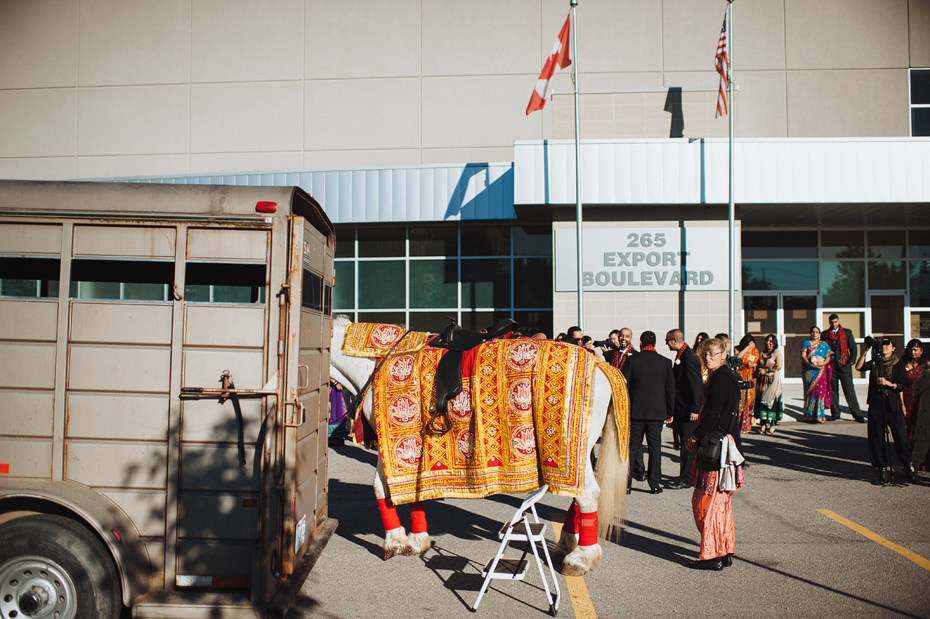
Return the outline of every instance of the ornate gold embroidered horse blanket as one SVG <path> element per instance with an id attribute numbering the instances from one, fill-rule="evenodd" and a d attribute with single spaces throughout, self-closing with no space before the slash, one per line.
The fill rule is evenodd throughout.
<path id="1" fill-rule="evenodd" d="M 448 404 L 452 430 L 439 437 L 423 432 L 431 411 L 435 413 L 434 380 L 437 364 L 445 350 L 431 348 L 411 332 L 400 345 L 406 351 L 392 353 L 374 380 L 374 407 L 380 453 L 392 500 L 396 504 L 440 498 L 479 498 L 498 493 L 523 493 L 538 489 L 541 477 L 553 493 L 575 497 L 583 492 L 585 463 L 595 371 L 603 371 L 610 380 L 622 452 L 626 453 L 629 432 L 627 399 L 623 397 L 623 378 L 617 370 L 577 346 L 553 341 L 522 338 L 490 341 L 463 355 L 463 391 Z M 361 325 L 347 332 L 343 353 L 362 356 L 378 326 Z M 386 352 L 401 333 L 399 329 L 395 339 L 381 349 Z"/>

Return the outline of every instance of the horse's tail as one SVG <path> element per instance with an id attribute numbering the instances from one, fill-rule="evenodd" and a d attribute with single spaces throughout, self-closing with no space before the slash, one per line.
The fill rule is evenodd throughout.
<path id="1" fill-rule="evenodd" d="M 596 469 L 596 479 L 600 489 L 598 501 L 598 536 L 606 540 L 613 531 L 621 527 L 625 508 L 627 481 L 629 469 L 629 461 L 625 448 L 629 441 L 623 441 L 618 430 L 618 423 L 616 407 L 618 403 L 617 398 L 612 398 L 601 439 Z M 628 420 L 620 420 L 623 424 L 628 433 Z M 626 413 L 627 407 L 622 407 L 621 414 Z"/>

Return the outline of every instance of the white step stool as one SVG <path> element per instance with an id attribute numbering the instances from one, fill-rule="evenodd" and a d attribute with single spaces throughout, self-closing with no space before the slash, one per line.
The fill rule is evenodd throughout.
<path id="1" fill-rule="evenodd" d="M 476 610 L 492 579 L 523 580 L 528 568 L 527 552 L 531 549 L 541 577 L 549 605 L 549 611 L 554 617 L 557 613 L 560 597 L 560 588 L 546 542 L 545 534 L 547 524 L 539 520 L 535 505 L 547 491 L 549 485 L 545 484 L 525 499 L 508 523 L 503 526 L 499 533 L 500 546 L 495 556 L 485 567 L 482 572 L 484 580 L 472 610 Z M 503 555 L 511 542 L 526 542 L 528 546 L 519 559 L 505 559 Z M 539 547 L 545 557 L 554 586 L 555 596 L 551 594 L 539 552 Z"/>

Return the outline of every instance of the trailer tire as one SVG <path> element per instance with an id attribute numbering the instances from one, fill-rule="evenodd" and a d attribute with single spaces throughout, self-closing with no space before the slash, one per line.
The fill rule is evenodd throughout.
<path id="1" fill-rule="evenodd" d="M 38 515 L 18 518 L 0 526 L 0 617 L 50 616 L 65 619 L 85 618 L 106 619 L 118 619 L 122 610 L 119 579 L 112 557 L 100 541 L 84 526 L 66 517 L 54 515 Z"/>

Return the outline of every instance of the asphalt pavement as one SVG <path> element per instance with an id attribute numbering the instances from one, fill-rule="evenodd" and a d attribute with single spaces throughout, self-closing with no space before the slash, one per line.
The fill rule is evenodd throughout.
<path id="1" fill-rule="evenodd" d="M 733 497 L 737 551 L 733 566 L 718 572 L 694 571 L 686 563 L 697 556 L 699 540 L 691 512 L 691 490 L 668 490 L 652 496 L 645 482 L 636 482 L 627 503 L 625 527 L 616 539 L 605 542 L 602 564 L 582 579 L 558 576 L 561 592 L 560 617 L 930 617 L 930 478 L 896 486 L 876 486 L 872 468 L 867 464 L 866 426 L 848 420 L 812 425 L 795 421 L 795 407 L 773 436 L 744 434 L 744 451 L 750 464 L 745 473 L 746 484 Z M 425 503 L 433 547 L 421 556 L 381 559 L 382 526 L 371 487 L 376 453 L 348 444 L 330 448 L 330 513 L 340 524 L 287 617 L 468 617 L 481 583 L 480 568 L 498 549 L 497 531 L 511 516 L 523 497 L 502 495 L 479 500 L 450 500 Z M 531 568 L 525 581 L 494 581 L 475 615 L 506 618 L 542 616 L 549 610 L 538 573 Z M 559 521 L 570 499 L 548 495 L 538 504 L 541 518 Z M 663 432 L 663 471 L 668 479 L 678 470 L 678 459 L 671 447 L 671 432 Z M 403 525 L 410 526 L 406 507 L 398 508 Z M 550 551 L 555 538 L 550 528 Z"/>

